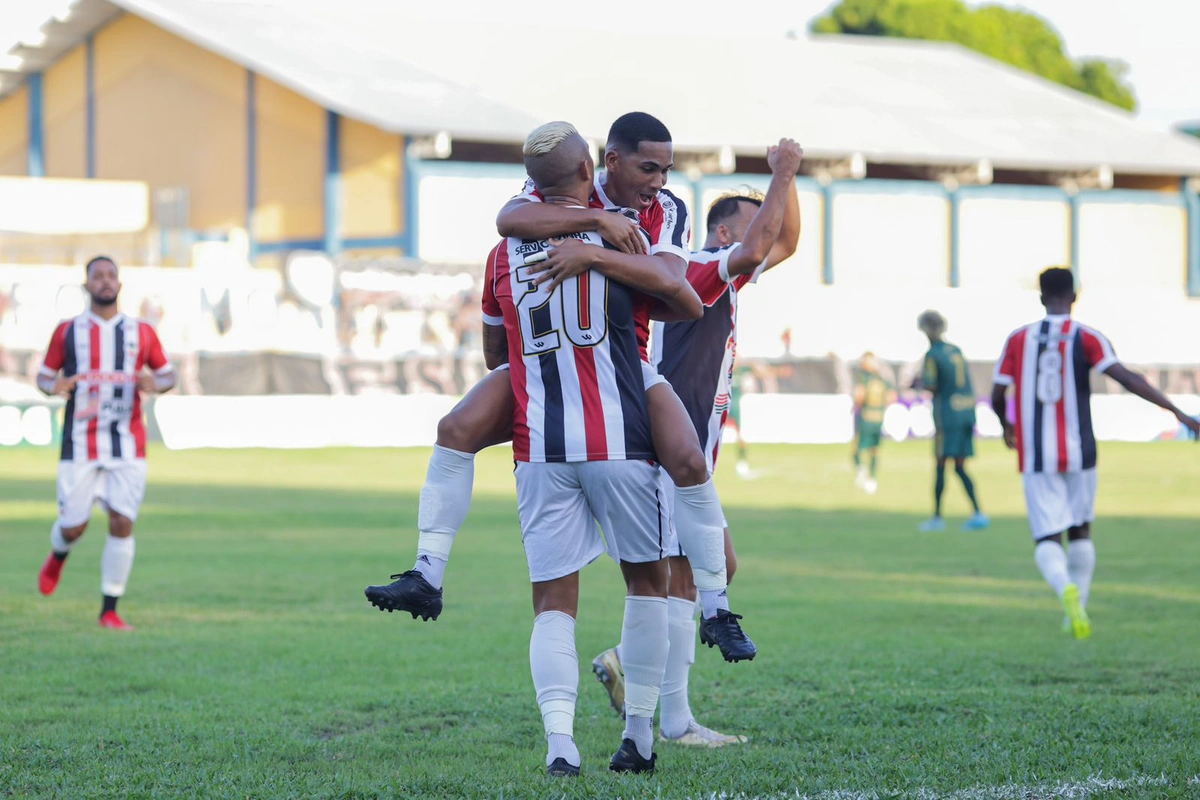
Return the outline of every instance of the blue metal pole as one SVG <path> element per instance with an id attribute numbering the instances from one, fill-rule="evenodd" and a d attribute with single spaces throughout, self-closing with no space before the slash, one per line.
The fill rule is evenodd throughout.
<path id="1" fill-rule="evenodd" d="M 27 155 L 27 174 L 31 177 L 45 177 L 44 138 L 43 95 L 43 76 L 41 72 L 31 73 L 28 79 L 28 132 Z"/>
<path id="2" fill-rule="evenodd" d="M 1200 297 L 1200 194 L 1189 188 L 1189 179 L 1182 177 L 1180 189 L 1184 199 L 1187 216 L 1187 287 L 1188 297 Z"/>
<path id="3" fill-rule="evenodd" d="M 326 110 L 326 163 L 324 187 L 324 250 L 332 255 L 342 250 L 341 228 L 341 181 L 340 158 L 340 115 L 335 112 Z"/>
<path id="4" fill-rule="evenodd" d="M 826 285 L 832 285 L 834 281 L 833 240 L 833 205 L 834 193 L 832 184 L 822 186 L 822 191 L 824 203 L 823 214 L 823 226 L 824 230 L 822 283 Z"/>
<path id="5" fill-rule="evenodd" d="M 951 288 L 958 288 L 960 284 L 960 206 L 961 196 L 958 189 L 948 190 L 948 195 L 950 206 L 950 265 L 949 280 Z"/>
<path id="6" fill-rule="evenodd" d="M 409 155 L 409 142 L 408 137 L 401 137 L 401 155 L 403 167 L 402 183 L 404 224 L 403 245 L 404 255 L 413 258 L 417 258 L 418 248 L 418 184 L 414 168 L 417 160 Z"/>

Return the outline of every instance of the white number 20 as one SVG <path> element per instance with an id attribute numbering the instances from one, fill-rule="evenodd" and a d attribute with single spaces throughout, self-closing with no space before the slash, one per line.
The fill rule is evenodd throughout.
<path id="1" fill-rule="evenodd" d="M 1036 383 L 1036 395 L 1039 401 L 1044 404 L 1057 404 L 1063 397 L 1062 360 L 1060 352 L 1056 349 L 1047 349 L 1038 356 L 1038 371 Z"/>

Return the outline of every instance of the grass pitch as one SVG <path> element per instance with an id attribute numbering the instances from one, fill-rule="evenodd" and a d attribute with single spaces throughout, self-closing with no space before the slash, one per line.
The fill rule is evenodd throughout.
<path id="1" fill-rule="evenodd" d="M 854 491 L 847 447 L 758 447 L 751 452 L 758 479 L 739 481 L 728 458 L 717 479 L 741 559 L 732 597 L 761 653 L 753 663 L 724 664 L 715 650 L 700 648 L 692 677 L 692 706 L 703 724 L 752 737 L 749 745 L 703 752 L 660 744 L 658 775 L 618 777 L 605 769 L 622 728 L 587 669 L 591 656 L 616 642 L 623 605 L 619 572 L 604 559 L 584 572 L 580 619 L 581 693 L 576 725 L 585 776 L 569 783 L 543 776 L 543 741 L 527 661 L 531 614 L 508 455 L 498 448 L 479 457 L 476 499 L 448 570 L 446 611 L 435 624 L 376 611 L 362 597 L 363 587 L 412 566 L 417 498 L 428 451 L 152 452 L 148 497 L 137 527 L 138 555 L 122 614 L 138 628 L 128 635 L 98 629 L 99 561 L 104 533 L 99 515 L 68 562 L 57 594 L 43 599 L 35 588 L 54 512 L 54 454 L 48 450 L 4 451 L 0 463 L 0 796 L 409 797 L 917 797 L 1200 796 L 1200 584 L 1200 449 L 1186 444 L 1102 445 L 1093 639 L 1078 643 L 1060 632 L 1061 611 L 1034 567 L 1013 458 L 990 442 L 971 466 L 993 528 L 981 534 L 958 531 L 967 509 L 954 475 L 949 475 L 947 533 L 916 533 L 930 506 L 931 466 L 927 442 L 884 447 L 878 496 L 868 498 Z"/>

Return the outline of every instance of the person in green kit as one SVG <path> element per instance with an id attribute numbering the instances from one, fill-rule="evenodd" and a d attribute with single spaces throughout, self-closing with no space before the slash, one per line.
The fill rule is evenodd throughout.
<path id="1" fill-rule="evenodd" d="M 965 460 L 974 455 L 973 443 L 976 399 L 965 360 L 960 349 L 943 339 L 947 326 L 945 318 L 938 311 L 928 310 L 918 317 L 918 328 L 929 338 L 930 348 L 925 356 L 922 373 L 917 386 L 932 394 L 935 431 L 936 474 L 934 492 L 934 516 L 920 525 L 921 532 L 933 532 L 945 530 L 942 515 L 942 498 L 945 486 L 945 469 L 947 460 L 953 459 L 956 472 L 962 483 L 973 508 L 973 515 L 964 523 L 963 530 L 982 530 L 989 526 L 989 518 L 981 512 L 973 481 L 965 470 Z"/>
<path id="2" fill-rule="evenodd" d="M 854 455 L 854 463 L 857 468 L 856 485 L 868 494 L 874 494 L 878 487 L 876 476 L 879 447 L 882 439 L 883 423 L 887 407 L 895 398 L 896 394 L 893 387 L 880 373 L 878 360 L 872 352 L 866 352 L 861 358 L 856 376 L 853 395 L 856 423 L 856 439 Z M 864 450 L 869 453 L 869 467 L 861 462 Z"/>

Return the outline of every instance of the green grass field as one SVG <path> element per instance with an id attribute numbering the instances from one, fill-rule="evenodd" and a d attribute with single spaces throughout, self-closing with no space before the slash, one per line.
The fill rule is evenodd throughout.
<path id="1" fill-rule="evenodd" d="M 1035 569 L 1013 458 L 986 443 L 973 471 L 994 527 L 985 533 L 959 533 L 966 505 L 954 476 L 947 491 L 950 530 L 931 536 L 915 532 L 928 511 L 931 477 L 928 443 L 886 446 L 877 497 L 855 493 L 846 447 L 759 447 L 751 455 L 760 478 L 742 482 L 727 460 L 717 478 L 741 558 L 731 594 L 761 652 L 755 662 L 730 665 L 702 647 L 692 675 L 692 704 L 702 723 L 752 737 L 748 746 L 701 752 L 660 744 L 658 775 L 617 777 L 606 770 L 622 728 L 586 665 L 619 634 L 623 592 L 616 567 L 603 559 L 585 571 L 578 633 L 582 674 L 576 729 L 586 774 L 578 782 L 554 782 L 544 776 L 541 725 L 527 666 L 531 611 L 507 452 L 497 448 L 479 457 L 476 499 L 448 571 L 446 611 L 435 624 L 378 612 L 364 600 L 362 588 L 411 566 L 418 494 L 428 451 L 151 452 L 150 488 L 137 531 L 138 555 L 122 613 L 138 630 L 127 635 L 98 629 L 101 517 L 77 547 L 54 597 L 40 597 L 35 584 L 54 512 L 54 455 L 48 450 L 5 451 L 0 465 L 0 795 L 78 797 L 714 797 L 907 797 L 1200 796 L 1200 584 L 1200 449 L 1186 444 L 1102 445 L 1093 639 L 1079 643 L 1060 633 L 1057 603 Z"/>

